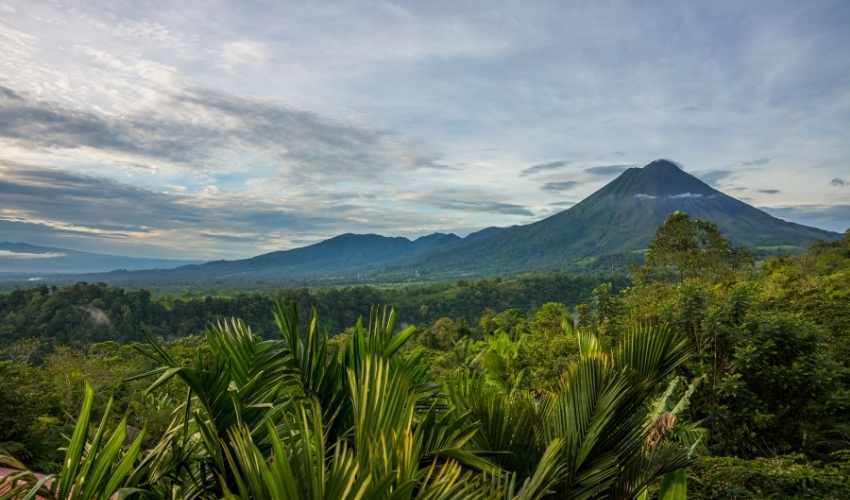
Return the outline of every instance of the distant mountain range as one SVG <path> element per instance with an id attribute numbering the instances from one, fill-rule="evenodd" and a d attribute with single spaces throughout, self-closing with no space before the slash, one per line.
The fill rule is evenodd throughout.
<path id="1" fill-rule="evenodd" d="M 540 270 L 582 270 L 618 257 L 625 260 L 639 258 L 640 252 L 648 246 L 658 227 L 670 213 L 681 209 L 696 218 L 713 221 L 735 244 L 764 249 L 792 249 L 804 247 L 816 241 L 838 239 L 840 234 L 781 220 L 717 190 L 691 175 L 669 160 L 657 160 L 641 168 L 631 168 L 573 207 L 535 223 L 502 228 L 490 227 L 461 238 L 453 234 L 436 233 L 413 240 L 372 234 L 344 234 L 309 246 L 264 254 L 249 259 L 216 261 L 170 269 L 116 272 L 89 277 L 101 281 L 181 282 L 247 280 L 296 280 L 307 281 L 371 279 L 404 279 L 454 277 Z"/>
<path id="2" fill-rule="evenodd" d="M 166 259 L 140 258 L 84 252 L 62 248 L 43 247 L 22 243 L 0 242 L 0 273 L 26 274 L 99 273 L 120 269 L 132 270 L 153 269 L 167 269 L 191 264 L 198 261 Z"/>
<path id="3" fill-rule="evenodd" d="M 224 260 L 179 268 L 164 274 L 180 275 L 188 279 L 194 279 L 212 277 L 216 279 L 273 278 L 309 279 L 314 278 L 341 278 L 359 273 L 374 272 L 400 265 L 405 262 L 414 262 L 435 251 L 445 248 L 462 239 L 454 234 L 435 233 L 412 240 L 402 237 L 388 237 L 375 234 L 358 234 L 346 233 L 309 246 L 289 250 L 272 252 L 247 259 L 230 261 Z"/>

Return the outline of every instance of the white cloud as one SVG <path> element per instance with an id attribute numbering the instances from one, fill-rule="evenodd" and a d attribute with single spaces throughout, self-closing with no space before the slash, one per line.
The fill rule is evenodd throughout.
<path id="1" fill-rule="evenodd" d="M 221 52 L 221 58 L 228 69 L 234 70 L 243 65 L 261 65 L 269 60 L 270 56 L 270 51 L 267 45 L 262 43 L 251 41 L 237 41 L 225 43 L 222 47 Z"/>
<path id="2" fill-rule="evenodd" d="M 16 252 L 5 250 L 0 250 L 0 258 L 19 259 L 23 260 L 40 259 L 60 258 L 65 256 L 66 254 L 59 252 L 30 253 L 24 252 Z"/>

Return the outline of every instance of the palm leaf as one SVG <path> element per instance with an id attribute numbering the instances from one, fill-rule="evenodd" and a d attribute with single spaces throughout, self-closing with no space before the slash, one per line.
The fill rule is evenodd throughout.
<path id="1" fill-rule="evenodd" d="M 128 448 L 123 447 L 126 436 L 126 417 L 111 432 L 106 429 L 111 410 L 112 400 L 108 402 L 100 423 L 90 443 L 86 443 L 95 391 L 87 382 L 84 388 L 83 403 L 67 448 L 63 465 L 58 474 L 41 477 L 24 469 L 23 464 L 4 456 L 0 460 L 21 471 L 0 480 L 0 491 L 9 488 L 0 498 L 31 498 L 40 497 L 50 499 L 85 498 L 106 500 L 132 485 L 130 472 L 139 455 L 144 433 L 140 433 Z M 105 435 L 110 436 L 104 443 Z"/>

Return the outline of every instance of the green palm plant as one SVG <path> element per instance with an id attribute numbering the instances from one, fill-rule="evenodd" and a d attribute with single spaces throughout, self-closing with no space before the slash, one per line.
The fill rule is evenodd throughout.
<path id="1" fill-rule="evenodd" d="M 210 352 L 190 366 L 178 366 L 155 341 L 142 351 L 162 366 L 139 376 L 157 377 L 148 390 L 152 391 L 173 379 L 185 385 L 188 394 L 164 437 L 146 456 L 134 479 L 160 496 L 192 498 L 218 497 L 267 498 L 474 498 L 474 485 L 484 482 L 483 471 L 497 476 L 500 470 L 467 446 L 475 431 L 473 422 L 463 413 L 447 409 L 434 384 L 427 383 L 427 368 L 420 360 L 401 351 L 415 330 L 411 327 L 395 331 L 396 313 L 389 308 L 373 309 L 367 327 L 359 320 L 343 350 L 331 354 L 314 309 L 304 330 L 293 307 L 276 307 L 275 316 L 282 338 L 262 341 L 238 320 L 218 323 L 206 333 Z"/>
<path id="2" fill-rule="evenodd" d="M 268 421 L 276 421 L 287 410 L 287 402 L 293 398 L 292 383 L 296 376 L 289 363 L 289 353 L 280 341 L 264 341 L 253 334 L 248 326 L 237 320 L 216 322 L 205 334 L 210 349 L 188 366 L 181 365 L 153 340 L 139 351 L 161 366 L 132 378 L 157 377 L 145 392 L 151 392 L 172 380 L 178 380 L 186 389 L 186 400 L 175 409 L 172 423 L 159 443 L 145 455 L 144 466 L 135 477 L 163 495 L 165 491 L 180 490 L 184 496 L 215 494 L 219 491 L 217 484 L 223 478 L 232 485 L 226 454 L 228 439 L 234 427 L 248 428 L 258 439 L 258 444 L 267 450 L 271 445 L 262 439 Z"/>
<path id="3" fill-rule="evenodd" d="M 538 435 L 542 424 L 539 400 L 531 392 L 518 390 L 506 393 L 481 379 L 469 376 L 467 371 L 445 383 L 445 389 L 452 407 L 466 411 L 472 419 L 478 423 L 478 430 L 471 440 L 471 445 L 485 452 L 486 456 L 505 470 L 516 472 L 522 477 L 527 477 L 533 474 L 536 463 L 540 456 L 542 443 Z"/>
<path id="4" fill-rule="evenodd" d="M 227 459 L 234 476 L 236 487 L 235 493 L 230 491 L 226 481 L 221 482 L 225 498 L 250 498 L 274 500 L 298 499 L 335 500 L 361 499 L 371 482 L 371 476 L 360 474 L 360 469 L 352 451 L 344 442 L 339 442 L 330 450 L 326 445 L 319 404 L 314 399 L 311 404 L 301 406 L 298 426 L 294 431 L 299 438 L 286 443 L 271 425 L 267 428 L 272 450 L 270 454 L 265 453 L 254 443 L 251 431 L 244 427 L 233 429 L 230 434 L 230 444 Z M 329 450 L 333 455 L 327 457 Z"/>
<path id="5" fill-rule="evenodd" d="M 487 349 L 483 351 L 479 359 L 485 381 L 489 384 L 505 391 L 511 391 L 519 388 L 525 375 L 525 371 L 517 368 L 517 361 L 519 357 L 519 346 L 522 341 L 522 337 L 517 341 L 513 341 L 508 333 L 501 330 L 486 338 Z"/>
<path id="6" fill-rule="evenodd" d="M 410 390 L 411 382 L 405 374 L 386 360 L 375 357 L 365 357 L 359 374 L 349 369 L 349 382 L 354 409 L 353 444 L 361 468 L 377 479 L 370 491 L 379 497 L 412 498 L 413 493 L 420 497 L 436 485 L 445 488 L 461 480 L 470 481 L 470 473 L 458 474 L 460 464 L 472 470 L 496 472 L 496 468 L 465 446 L 476 432 L 473 422 L 455 411 L 441 411 L 435 405 L 422 414 L 417 412 L 419 394 Z"/>
<path id="7" fill-rule="evenodd" d="M 532 478 L 552 443 L 559 443 L 555 480 L 550 489 L 557 497 L 576 498 L 635 498 L 649 484 L 668 473 L 682 469 L 689 464 L 688 448 L 668 442 L 663 434 L 657 441 L 650 443 L 647 438 L 653 432 L 656 421 L 650 418 L 658 388 L 687 358 L 690 348 L 685 340 L 668 328 L 642 325 L 632 328 L 610 352 L 604 351 L 595 336 L 579 331 L 571 331 L 579 344 L 580 356 L 563 375 L 559 389 L 552 392 L 512 391 L 508 393 L 488 390 L 482 382 L 448 383 L 453 408 L 470 412 L 479 423 L 479 431 L 472 442 L 477 446 L 494 452 L 493 460 L 524 478 Z"/>
<path id="8" fill-rule="evenodd" d="M 84 390 L 83 404 L 67 447 L 61 470 L 57 474 L 40 476 L 26 469 L 24 465 L 11 457 L 5 456 L 0 457 L 0 462 L 18 471 L 0 479 L 0 499 L 22 499 L 42 498 L 50 500 L 121 498 L 142 491 L 133 487 L 132 473 L 140 453 L 144 432 L 140 432 L 128 446 L 124 446 L 128 436 L 126 417 L 109 432 L 107 428 L 112 406 L 112 399 L 108 402 L 100 423 L 94 431 L 91 441 L 87 441 L 88 434 L 92 431 L 91 420 L 94 392 L 91 386 L 86 382 Z"/>

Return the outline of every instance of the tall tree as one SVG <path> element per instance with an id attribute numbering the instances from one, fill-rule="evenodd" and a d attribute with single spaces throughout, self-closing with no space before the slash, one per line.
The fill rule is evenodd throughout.
<path id="1" fill-rule="evenodd" d="M 727 275 L 733 271 L 753 261 L 747 249 L 733 247 L 712 222 L 691 218 L 686 212 L 676 211 L 669 215 L 662 226 L 658 230 L 647 254 L 645 271 L 651 274 L 673 274 L 680 281 L 694 277 L 702 277 L 714 279 Z"/>

